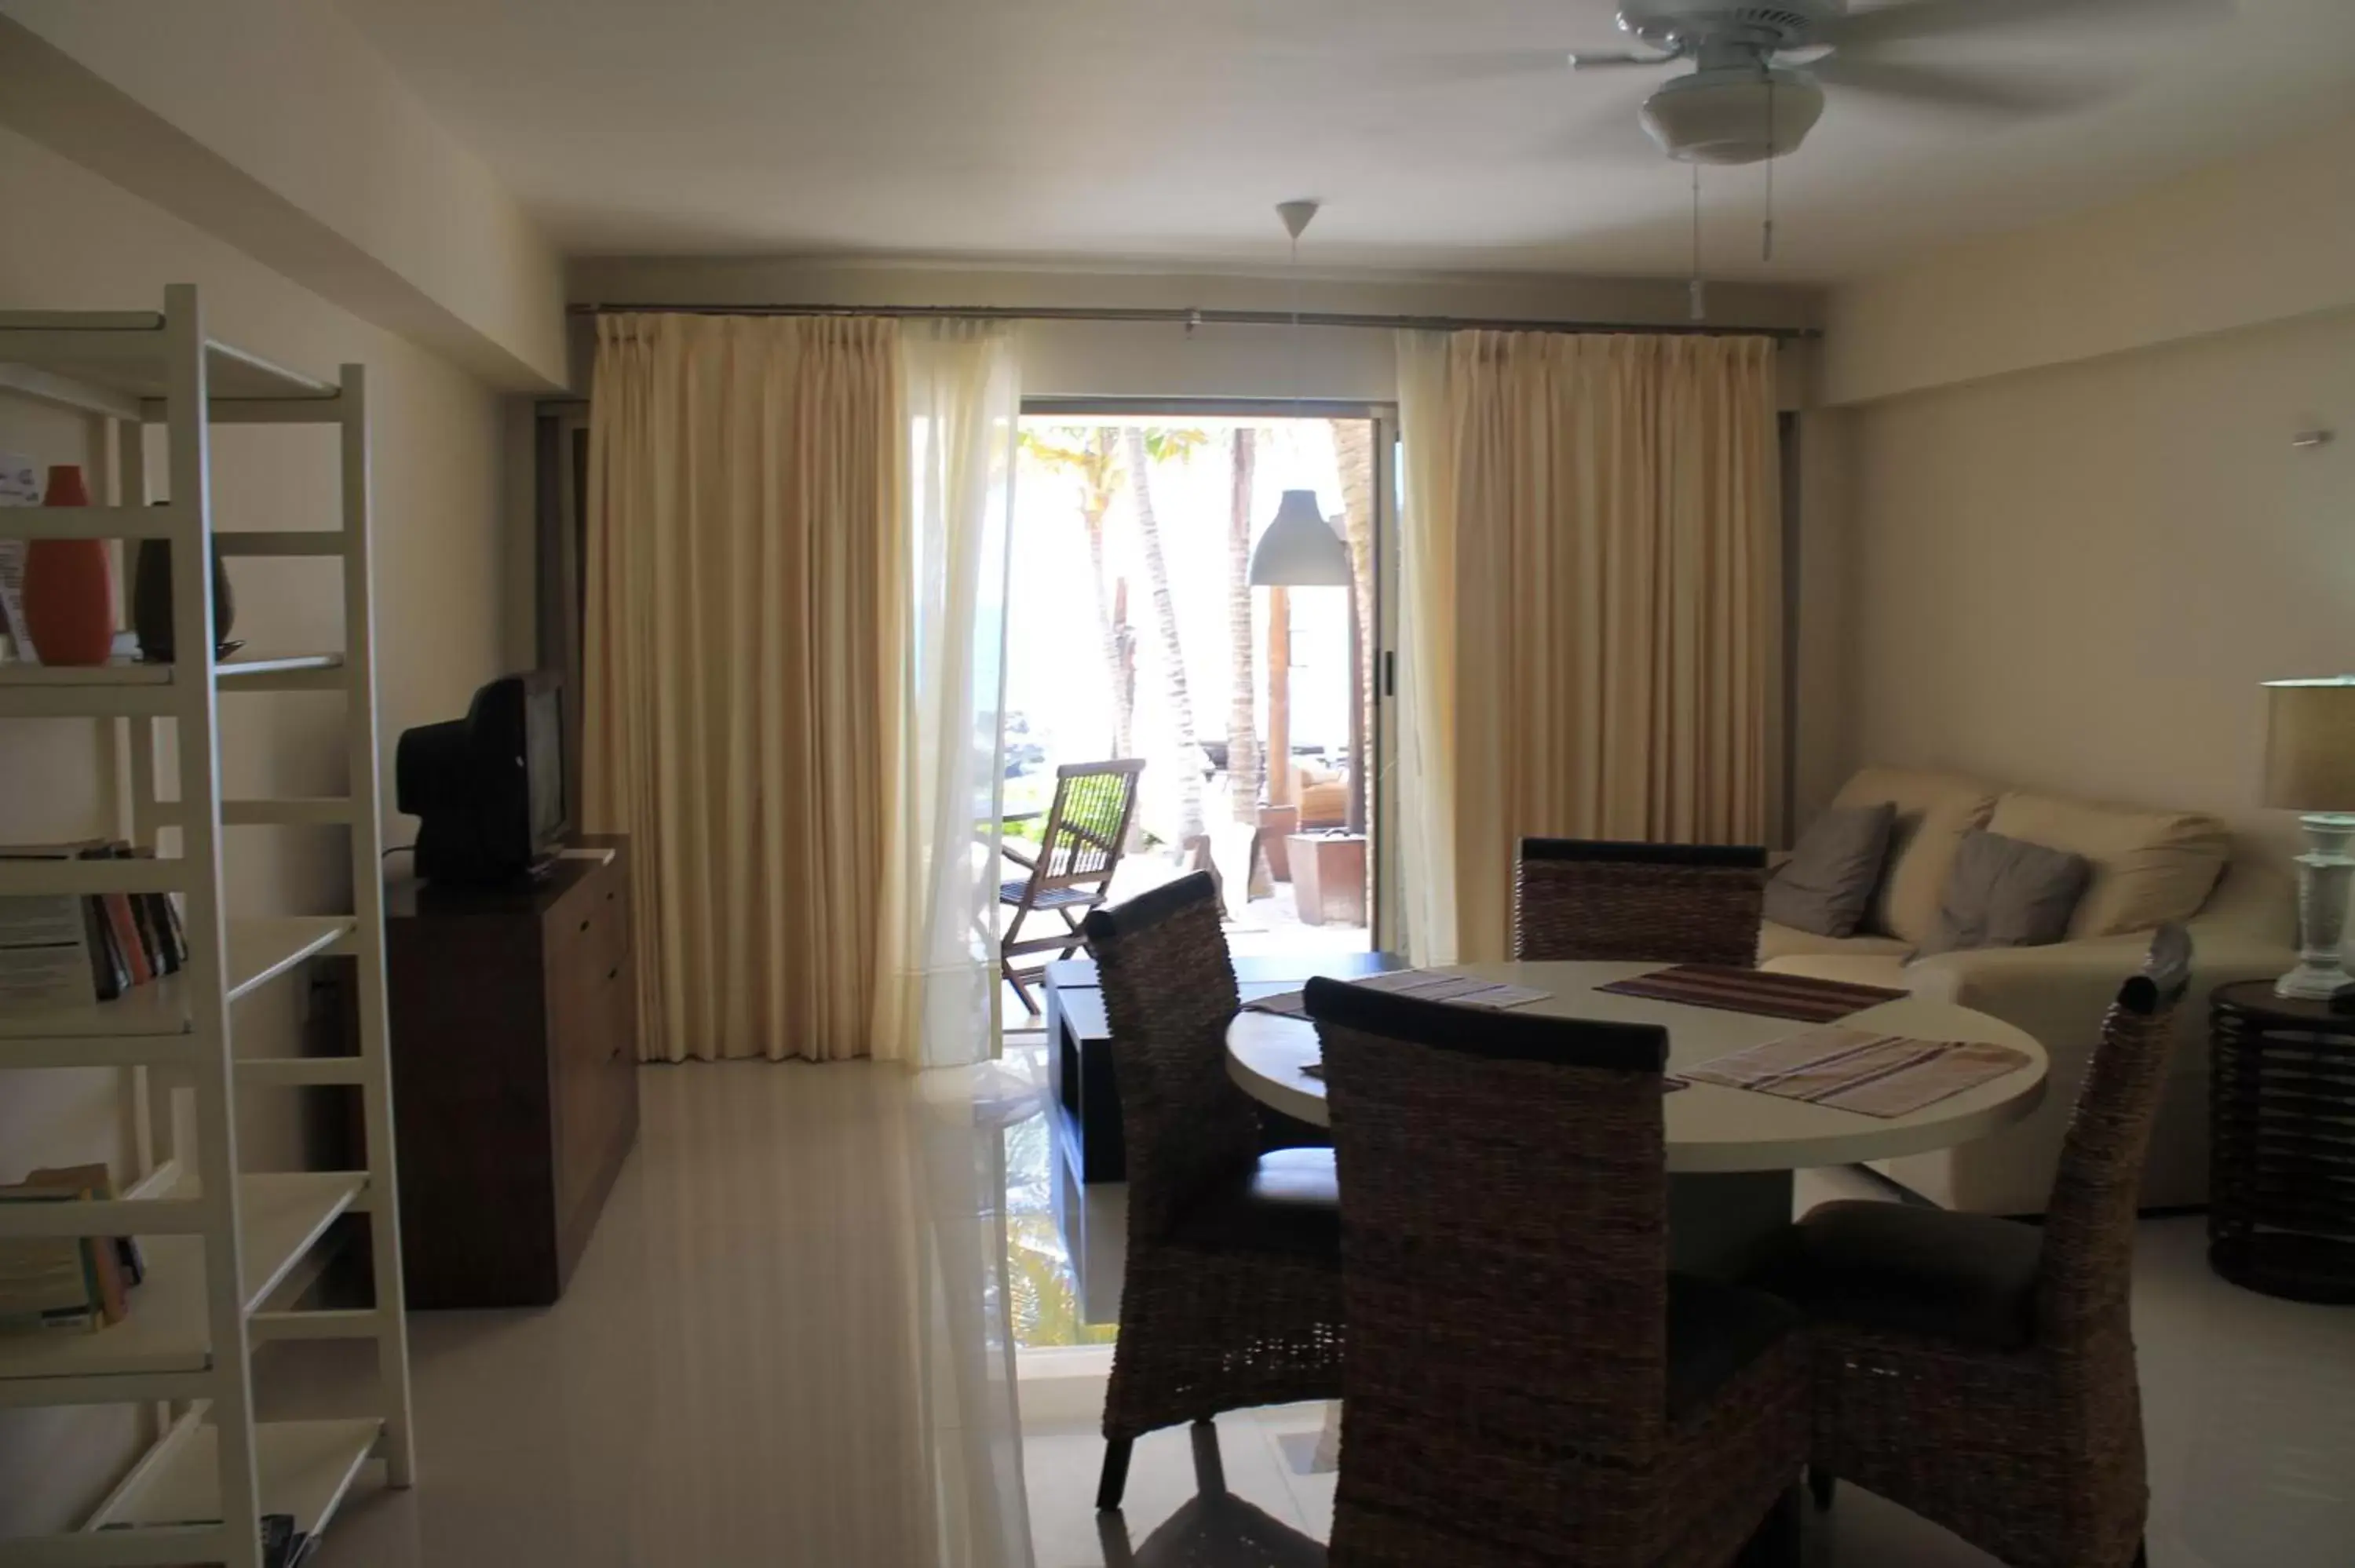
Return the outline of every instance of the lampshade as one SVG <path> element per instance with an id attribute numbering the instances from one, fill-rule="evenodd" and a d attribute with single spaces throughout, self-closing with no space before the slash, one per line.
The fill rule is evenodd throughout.
<path id="1" fill-rule="evenodd" d="M 1320 514 L 1314 491 L 1295 489 L 1284 492 L 1277 512 L 1252 551 L 1248 581 L 1254 587 L 1338 587 L 1350 585 L 1354 575 L 1348 546 Z"/>
<path id="2" fill-rule="evenodd" d="M 2316 813 L 2355 812 L 2355 676 L 2266 683 L 2267 728 L 2264 802 L 2268 807 Z"/>

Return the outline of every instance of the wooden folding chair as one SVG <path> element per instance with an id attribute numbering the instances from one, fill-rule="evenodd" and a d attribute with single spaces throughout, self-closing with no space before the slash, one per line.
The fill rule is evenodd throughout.
<path id="1" fill-rule="evenodd" d="M 1001 938 L 1001 968 L 1028 1012 L 1039 1012 L 1028 984 L 1039 978 L 1046 960 L 1017 968 L 1018 956 L 1051 951 L 1067 959 L 1082 948 L 1081 925 L 1087 913 L 1103 902 L 1122 856 L 1135 803 L 1137 778 L 1146 764 L 1140 758 L 1062 765 L 1057 770 L 1057 785 L 1035 860 L 1009 845 L 1002 853 L 1028 872 L 1027 878 L 1000 885 L 1000 904 L 1015 911 Z M 1021 934 L 1025 921 L 1037 911 L 1053 911 L 1064 924 L 1061 934 L 1024 938 Z"/>

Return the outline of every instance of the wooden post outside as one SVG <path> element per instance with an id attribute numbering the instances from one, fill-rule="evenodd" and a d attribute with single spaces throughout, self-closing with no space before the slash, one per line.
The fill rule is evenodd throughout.
<path id="1" fill-rule="evenodd" d="M 1268 686 L 1268 723 L 1263 765 L 1266 775 L 1266 798 L 1271 805 L 1288 805 L 1295 801 L 1295 776 L 1292 763 L 1289 710 L 1291 659 L 1288 590 L 1281 587 L 1271 588 L 1266 664 Z"/>

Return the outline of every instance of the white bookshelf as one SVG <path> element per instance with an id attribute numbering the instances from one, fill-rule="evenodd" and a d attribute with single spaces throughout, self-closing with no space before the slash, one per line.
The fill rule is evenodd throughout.
<path id="1" fill-rule="evenodd" d="M 115 1404 L 155 1407 L 153 1442 L 78 1531 L 0 1540 L 0 1568 L 75 1568 L 186 1562 L 261 1568 L 255 1522 L 263 1512 L 290 1512 L 305 1533 L 323 1531 L 366 1464 L 381 1460 L 390 1485 L 410 1485 L 413 1463 L 386 1033 L 366 372 L 346 365 L 332 383 L 285 369 L 208 336 L 194 287 L 173 286 L 160 313 L 0 312 L 0 387 L 117 421 L 113 504 L 78 509 L 0 509 L 0 537 L 171 538 L 175 620 L 184 650 L 211 648 L 210 556 L 315 557 L 344 597 L 344 649 L 243 659 L 68 668 L 0 663 L 0 716 L 112 719 L 128 741 L 132 786 L 123 836 L 152 851 L 165 833 L 176 852 L 155 859 L 0 862 L 0 895 L 168 890 L 179 898 L 192 955 L 186 968 L 113 1001 L 0 1012 L 0 1070 L 121 1067 L 147 1156 L 166 1124 L 171 1148 L 111 1203 L 0 1206 L 0 1235 L 137 1234 L 148 1266 L 124 1321 L 94 1332 L 0 1339 L 0 1407 Z M 220 790 L 218 704 L 282 691 L 343 692 L 350 791 L 344 797 L 224 800 Z M 209 485 L 211 427 L 225 422 L 322 427 L 336 439 L 342 479 L 332 526 L 303 531 L 216 531 Z M 348 839 L 355 908 L 340 915 L 233 919 L 224 910 L 221 834 L 226 827 L 342 825 Z M 365 1169 L 256 1173 L 241 1171 L 236 1116 L 240 1087 L 357 1086 L 365 1102 Z M 231 1004 L 330 954 L 357 960 L 357 1053 L 349 1056 L 272 1058 L 238 1053 Z M 378 1393 L 368 1414 L 334 1421 L 260 1422 L 253 1416 L 252 1359 L 256 1344 L 291 1337 L 368 1339 L 376 1347 Z M 307 1309 L 281 1302 L 342 1215 L 367 1214 L 378 1297 L 366 1309 Z M 143 424 L 165 428 L 170 503 L 152 506 Z"/>

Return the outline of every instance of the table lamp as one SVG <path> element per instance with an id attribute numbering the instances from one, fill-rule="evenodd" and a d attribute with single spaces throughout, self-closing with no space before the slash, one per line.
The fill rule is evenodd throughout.
<path id="1" fill-rule="evenodd" d="M 2342 941 L 2355 860 L 2347 851 L 2355 835 L 2355 676 L 2267 683 L 2267 728 L 2264 805 L 2298 811 L 2309 848 L 2299 857 L 2300 958 L 2296 968 L 2280 979 L 2275 989 L 2280 997 L 2323 1000 L 2355 983 L 2343 965 Z"/>

